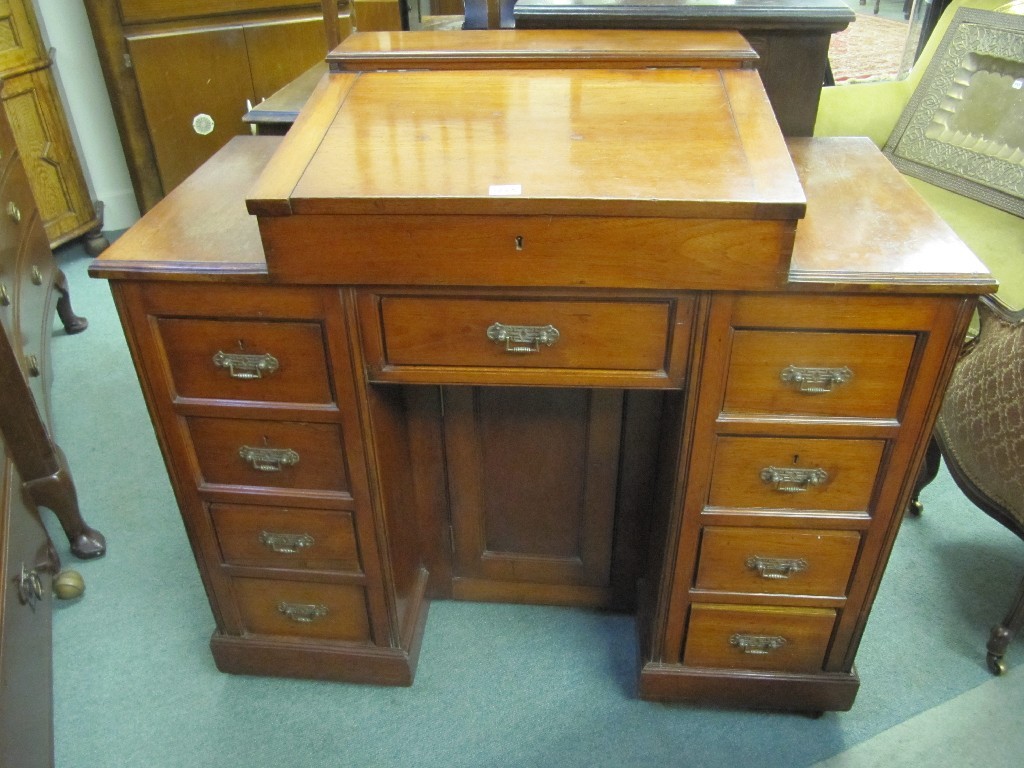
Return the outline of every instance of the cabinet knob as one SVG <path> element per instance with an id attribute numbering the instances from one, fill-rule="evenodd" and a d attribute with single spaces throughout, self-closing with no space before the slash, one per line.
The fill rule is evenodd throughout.
<path id="1" fill-rule="evenodd" d="M 41 272 L 37 266 L 33 266 L 31 270 L 30 278 L 32 283 L 37 286 L 41 286 L 43 282 L 43 277 Z"/>
<path id="2" fill-rule="evenodd" d="M 20 223 L 22 218 L 21 212 L 18 206 L 13 202 L 9 202 L 7 208 L 7 212 L 10 218 L 16 223 Z"/>
<path id="3" fill-rule="evenodd" d="M 0 283 L 0 306 L 10 306 L 11 302 L 10 296 L 6 284 Z"/>
<path id="4" fill-rule="evenodd" d="M 29 377 L 38 377 L 40 374 L 40 368 L 38 358 L 35 354 L 26 355 L 26 366 Z"/>

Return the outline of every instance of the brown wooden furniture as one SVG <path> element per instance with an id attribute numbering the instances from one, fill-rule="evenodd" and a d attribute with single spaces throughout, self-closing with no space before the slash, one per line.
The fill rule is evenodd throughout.
<path id="1" fill-rule="evenodd" d="M 937 475 L 940 459 L 944 461 L 957 485 L 978 508 L 1024 539 L 1024 503 L 1021 492 L 1023 485 L 1021 467 L 1024 462 L 1024 433 L 1022 429 L 1020 404 L 1024 398 L 1024 310 L 1012 311 L 993 297 L 985 297 L 979 304 L 980 332 L 967 346 L 955 369 L 936 424 L 934 439 L 930 444 L 925 467 L 914 494 L 912 510 L 919 513 L 922 507 L 917 496 Z M 1003 674 L 1006 669 L 1005 656 L 1009 643 L 1024 625 L 1024 584 L 1023 580 L 1004 619 L 992 629 L 987 648 L 987 664 L 994 674 Z"/>
<path id="2" fill-rule="evenodd" d="M 50 246 L 54 248 L 73 239 L 84 236 L 87 249 L 95 255 L 108 244 L 102 233 L 102 209 L 91 200 L 56 85 L 50 54 L 44 46 L 31 2 L 27 0 L 9 0 L 0 7 L 0 16 L 7 33 L 0 37 L 0 93 L 7 119 L 12 127 L 22 161 L 28 173 L 29 183 L 41 214 Z"/>
<path id="3" fill-rule="evenodd" d="M 976 295 L 995 287 L 984 269 L 866 140 L 800 141 L 786 148 L 756 74 L 748 70 L 580 70 L 340 72 L 323 81 L 288 136 L 237 139 L 124 235 L 91 269 L 110 282 L 218 626 L 210 646 L 224 671 L 395 684 L 411 684 L 430 597 L 613 607 L 637 612 L 641 697 L 816 711 L 851 707 L 858 685 L 853 659 Z"/>
<path id="4" fill-rule="evenodd" d="M 734 29 L 742 33 L 760 56 L 759 71 L 783 132 L 787 136 L 811 136 L 813 132 L 819 97 L 828 65 L 828 49 L 831 35 L 846 28 L 854 18 L 854 12 L 841 0 L 516 0 L 513 9 L 516 29 Z"/>
<path id="5" fill-rule="evenodd" d="M 48 507 L 56 514 L 78 558 L 102 556 L 105 546 L 103 536 L 85 523 L 80 514 L 73 480 L 62 452 L 53 439 L 50 424 L 49 384 L 51 375 L 49 344 L 55 307 L 71 333 L 85 328 L 85 322 L 71 311 L 62 274 L 57 270 L 12 129 L 0 114 L 0 390 L 0 637 L 0 765 L 39 768 L 53 765 L 51 637 L 51 584 L 61 565 L 39 517 L 37 506 Z"/>

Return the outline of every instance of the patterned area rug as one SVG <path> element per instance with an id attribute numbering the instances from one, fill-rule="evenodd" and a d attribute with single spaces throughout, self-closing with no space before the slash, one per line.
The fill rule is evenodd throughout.
<path id="1" fill-rule="evenodd" d="M 829 52 L 829 58 L 836 84 L 896 79 L 899 71 L 909 27 L 907 22 L 883 18 L 872 15 L 858 14 L 854 22 L 845 30 L 832 36 Z"/>

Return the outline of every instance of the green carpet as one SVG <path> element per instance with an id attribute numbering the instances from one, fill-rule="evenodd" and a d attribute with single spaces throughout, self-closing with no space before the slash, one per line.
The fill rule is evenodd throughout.
<path id="1" fill-rule="evenodd" d="M 904 524 L 857 659 L 863 685 L 852 712 L 809 717 L 646 703 L 634 698 L 636 653 L 632 618 L 574 609 L 444 602 L 432 604 L 414 687 L 392 688 L 223 675 L 215 670 L 207 645 L 214 626 L 106 284 L 87 277 L 88 258 L 75 246 L 58 254 L 72 288 L 75 309 L 90 320 L 89 330 L 78 336 L 53 335 L 54 415 L 58 439 L 68 456 L 86 519 L 106 535 L 110 552 L 101 560 L 76 564 L 50 515 L 46 515 L 66 566 L 81 571 L 88 587 L 81 601 L 57 605 L 54 634 L 56 761 L 57 768 L 249 766 L 745 766 L 799 768 L 823 759 L 990 679 L 983 659 L 988 627 L 1004 614 L 1024 566 L 1024 544 L 965 502 L 945 473 L 925 492 L 926 515 Z M 1009 663 L 1024 664 L 1021 642 L 1010 648 Z"/>

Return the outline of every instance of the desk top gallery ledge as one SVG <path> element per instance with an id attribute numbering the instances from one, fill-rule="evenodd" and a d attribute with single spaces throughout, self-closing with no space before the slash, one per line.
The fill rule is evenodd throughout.
<path id="1" fill-rule="evenodd" d="M 797 229 L 791 262 L 775 288 L 789 290 L 885 290 L 912 293 L 990 293 L 997 285 L 984 266 L 926 204 L 869 140 L 862 138 L 790 139 L 789 146 L 807 196 L 807 212 Z M 279 282 L 267 268 L 256 218 L 246 212 L 246 195 L 280 145 L 281 137 L 237 137 L 149 212 L 91 265 L 92 276 L 114 280 L 169 280 L 268 283 Z M 694 288 L 684 253 L 678 256 L 677 278 L 654 288 L 679 291 Z M 405 284 L 414 284 L 420 275 L 412 257 L 407 271 L 395 278 Z M 586 270 L 571 288 L 588 287 Z M 652 288 L 638 275 L 635 289 Z M 474 285 L 468 269 L 464 286 Z"/>

